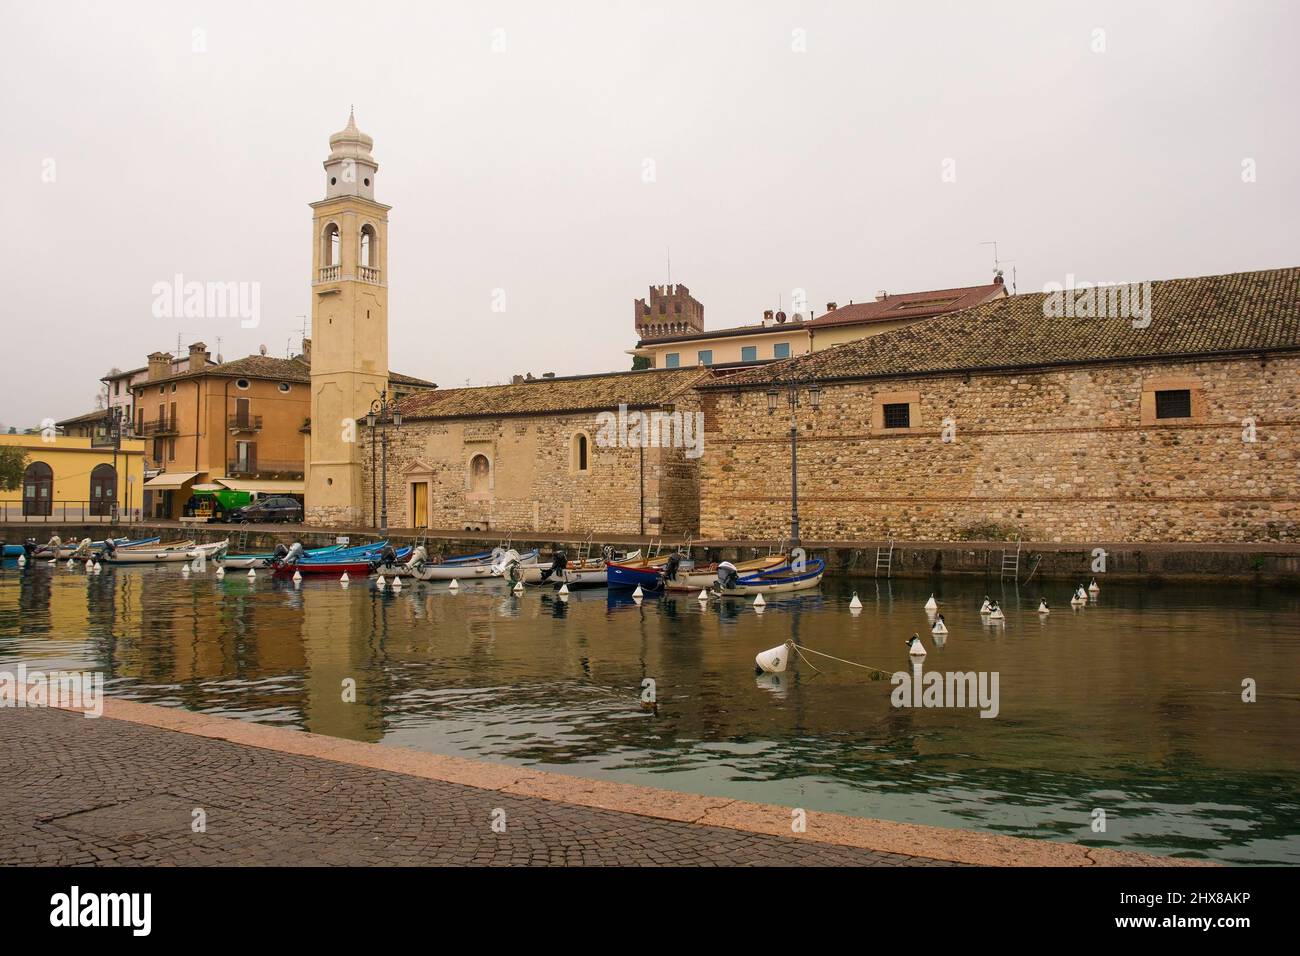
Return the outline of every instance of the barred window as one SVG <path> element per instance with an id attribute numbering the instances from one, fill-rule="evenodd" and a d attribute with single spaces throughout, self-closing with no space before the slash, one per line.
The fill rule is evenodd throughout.
<path id="1" fill-rule="evenodd" d="M 1156 419 L 1188 418 L 1192 416 L 1191 401 L 1191 391 L 1187 389 L 1161 390 L 1155 392 Z"/>
<path id="2" fill-rule="evenodd" d="M 906 403 L 888 403 L 883 406 L 883 423 L 885 428 L 910 428 L 910 405 Z"/>

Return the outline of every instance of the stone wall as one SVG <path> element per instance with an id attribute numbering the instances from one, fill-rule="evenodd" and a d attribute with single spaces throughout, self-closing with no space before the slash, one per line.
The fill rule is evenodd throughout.
<path id="1" fill-rule="evenodd" d="M 800 515 L 804 540 L 869 540 L 952 541 L 998 537 L 1005 528 L 1037 541 L 1300 541 L 1300 486 L 1296 442 L 1300 416 L 1300 358 L 1288 356 L 1143 365 L 1123 364 L 1017 373 L 894 378 L 823 386 L 820 412 L 805 404 L 799 411 Z M 775 538 L 789 529 L 789 415 L 783 396 L 778 413 L 769 416 L 764 391 L 706 391 L 706 451 L 701 469 L 701 535 L 707 539 Z M 1191 389 L 1192 418 L 1167 421 L 1154 419 L 1154 392 L 1165 387 Z M 909 404 L 911 428 L 881 428 L 881 401 Z M 943 441 L 944 419 L 955 423 L 955 440 Z M 1254 418 L 1254 441 L 1248 441 L 1246 418 Z"/>
<path id="2" fill-rule="evenodd" d="M 416 485 L 427 487 L 427 527 L 439 529 L 477 528 L 516 532 L 594 532 L 601 534 L 649 534 L 694 532 L 698 519 L 698 459 L 688 459 L 681 448 L 602 447 L 597 413 L 406 421 L 400 430 L 390 430 L 387 492 L 389 526 L 415 527 Z M 366 524 L 370 521 L 372 491 L 369 442 L 363 450 L 363 490 Z M 588 470 L 579 470 L 574 438 L 586 435 Z"/>

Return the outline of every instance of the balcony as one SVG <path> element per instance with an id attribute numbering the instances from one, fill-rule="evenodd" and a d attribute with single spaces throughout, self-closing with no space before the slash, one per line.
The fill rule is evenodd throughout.
<path id="1" fill-rule="evenodd" d="M 175 436 L 179 434 L 178 424 L 174 417 L 166 417 L 144 422 L 142 436 L 147 437 Z"/>
<path id="2" fill-rule="evenodd" d="M 250 458 L 245 460 L 234 460 L 228 462 L 226 473 L 229 477 L 274 476 L 301 478 L 304 472 L 304 464 L 303 460 L 270 460 Z"/>
<path id="3" fill-rule="evenodd" d="M 379 269 L 366 266 L 359 266 L 359 274 L 361 281 L 373 284 L 381 284 L 381 274 Z"/>
<path id="4" fill-rule="evenodd" d="M 262 427 L 262 415 L 235 414 L 228 416 L 228 428 L 232 434 L 261 432 Z"/>
<path id="5" fill-rule="evenodd" d="M 340 266 L 336 265 L 321 267 L 319 270 L 319 282 L 325 282 L 338 281 L 340 277 Z"/>

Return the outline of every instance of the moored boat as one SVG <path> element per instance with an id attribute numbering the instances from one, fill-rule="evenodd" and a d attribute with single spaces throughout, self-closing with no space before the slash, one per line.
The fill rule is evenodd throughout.
<path id="1" fill-rule="evenodd" d="M 646 591 L 663 589 L 665 577 L 662 572 L 669 564 L 675 568 L 692 562 L 683 562 L 680 555 L 674 553 L 647 559 L 631 560 L 608 563 L 608 586 L 612 588 L 634 588 L 639 586 Z"/>
<path id="2" fill-rule="evenodd" d="M 800 570 L 786 566 L 739 576 L 729 587 L 723 588 L 715 581 L 712 590 L 715 595 L 733 597 L 792 592 L 814 588 L 819 585 L 824 573 L 825 565 L 821 559 L 812 559 Z"/>
<path id="3" fill-rule="evenodd" d="M 488 560 L 471 563 L 454 561 L 426 564 L 414 571 L 413 576 L 421 581 L 498 579 L 503 577 L 506 568 L 512 564 L 525 565 L 535 563 L 539 554 L 537 549 L 521 554 L 512 549 L 504 550 L 498 549 L 488 554 Z"/>
<path id="4" fill-rule="evenodd" d="M 125 548 L 107 547 L 100 559 L 105 563 L 120 565 L 182 562 L 191 561 L 201 557 L 206 560 L 217 560 L 225 551 L 228 546 L 228 539 L 217 542 L 199 545 L 189 541 L 166 546 Z"/>
<path id="5" fill-rule="evenodd" d="M 718 563 L 701 565 L 697 564 L 689 570 L 681 569 L 671 576 L 665 579 L 665 589 L 671 591 L 682 591 L 695 592 L 709 588 L 717 581 Z M 733 565 L 739 575 L 753 574 L 761 571 L 772 571 L 780 569 L 788 564 L 788 557 L 781 554 L 774 554 Z"/>

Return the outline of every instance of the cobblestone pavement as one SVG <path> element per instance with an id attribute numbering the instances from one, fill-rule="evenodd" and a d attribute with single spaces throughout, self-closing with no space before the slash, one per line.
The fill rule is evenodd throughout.
<path id="1" fill-rule="evenodd" d="M 952 865 L 945 862 L 576 806 L 261 749 L 107 718 L 91 719 L 57 710 L 0 708 L 0 865 L 550 865 Z M 193 832 L 196 809 L 206 814 L 206 832 Z"/>

